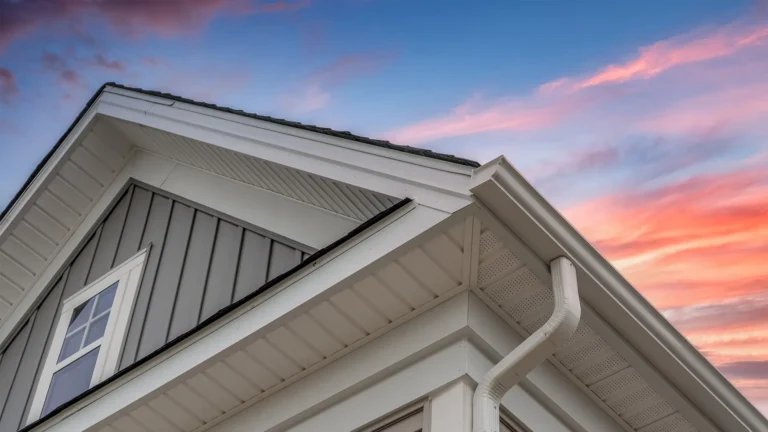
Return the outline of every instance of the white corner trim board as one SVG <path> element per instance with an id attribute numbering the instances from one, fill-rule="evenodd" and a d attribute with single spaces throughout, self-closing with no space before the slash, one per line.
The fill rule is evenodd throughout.
<path id="1" fill-rule="evenodd" d="M 525 340 L 490 370 L 476 389 L 473 402 L 473 432 L 499 432 L 500 428 L 499 421 L 500 417 L 499 406 L 505 394 L 531 371 L 565 344 L 577 328 L 580 319 L 581 311 L 575 268 L 567 258 L 559 257 L 551 263 L 552 282 L 555 301 L 555 305 L 552 315 L 546 323 Z"/>
<path id="2" fill-rule="evenodd" d="M 514 168 L 504 157 L 499 157 L 474 171 L 470 189 L 476 198 L 505 225 L 519 235 L 541 260 L 548 260 L 560 256 L 568 256 L 576 267 L 582 299 L 622 335 L 651 365 L 651 373 L 658 373 L 675 388 L 680 389 L 686 398 L 674 398 L 683 403 L 691 403 L 698 414 L 689 420 L 706 429 L 712 420 L 721 430 L 731 432 L 755 432 L 768 430 L 768 421 L 688 342 L 588 243 Z"/>

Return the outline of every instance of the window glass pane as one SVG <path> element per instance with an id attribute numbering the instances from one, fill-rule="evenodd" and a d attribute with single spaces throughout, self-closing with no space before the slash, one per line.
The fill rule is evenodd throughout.
<path id="1" fill-rule="evenodd" d="M 88 302 L 75 308 L 73 312 L 71 320 L 68 329 L 68 333 L 86 323 L 89 319 L 91 315 L 91 311 L 95 302 L 95 298 L 91 298 Z"/>
<path id="2" fill-rule="evenodd" d="M 60 362 L 78 351 L 81 347 L 81 343 L 85 332 L 85 328 L 81 328 L 81 329 L 68 336 L 64 340 L 63 345 L 57 362 Z"/>
<path id="3" fill-rule="evenodd" d="M 96 348 L 60 370 L 53 374 L 51 382 L 43 408 L 41 416 L 45 416 L 57 407 L 85 391 L 89 389 L 95 366 L 100 348 Z"/>
<path id="4" fill-rule="evenodd" d="M 110 313 L 108 313 L 95 320 L 90 323 L 88 327 L 88 332 L 83 346 L 87 346 L 91 343 L 97 340 L 103 336 L 108 322 L 109 317 Z"/>
<path id="5" fill-rule="evenodd" d="M 105 311 L 111 308 L 113 303 L 118 284 L 118 282 L 116 282 L 103 291 L 98 295 L 98 300 L 93 316 L 96 316 Z"/>

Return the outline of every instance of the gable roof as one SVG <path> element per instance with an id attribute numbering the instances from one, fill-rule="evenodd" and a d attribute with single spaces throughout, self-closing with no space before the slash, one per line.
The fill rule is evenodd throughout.
<path id="1" fill-rule="evenodd" d="M 379 147 L 474 168 L 480 167 L 479 162 L 472 160 L 434 151 L 403 145 L 394 144 L 386 140 L 379 140 L 354 134 L 348 131 L 343 131 L 267 116 L 191 99 L 164 92 L 133 87 L 111 82 L 107 82 L 100 87 L 89 100 L 78 115 L 52 148 L 42 159 L 21 187 L 0 214 L 0 222 L 17 201 L 75 126 L 107 87 L 113 87 L 189 104 L 281 125 L 287 126 Z"/>

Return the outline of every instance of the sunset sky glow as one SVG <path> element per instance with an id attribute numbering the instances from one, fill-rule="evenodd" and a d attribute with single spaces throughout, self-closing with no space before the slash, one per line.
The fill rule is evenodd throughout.
<path id="1" fill-rule="evenodd" d="M 625 2 L 497 1 L 475 3 L 392 0 L 101 0 L 0 0 L 0 207 L 4 207 L 97 88 L 106 81 L 169 92 L 217 104 L 338 129 L 485 161 L 503 153 L 632 283 L 764 413 L 768 413 L 768 221 L 768 2 L 696 0 Z"/>

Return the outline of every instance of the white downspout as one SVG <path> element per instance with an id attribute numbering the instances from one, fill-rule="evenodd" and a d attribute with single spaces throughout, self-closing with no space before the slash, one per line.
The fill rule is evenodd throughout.
<path id="1" fill-rule="evenodd" d="M 504 395 L 538 365 L 545 360 L 567 342 L 577 328 L 580 319 L 581 311 L 576 272 L 572 263 L 566 257 L 558 257 L 550 263 L 555 304 L 553 313 L 547 322 L 524 341 L 489 371 L 475 391 L 473 402 L 473 432 L 500 432 L 499 405 Z"/>

